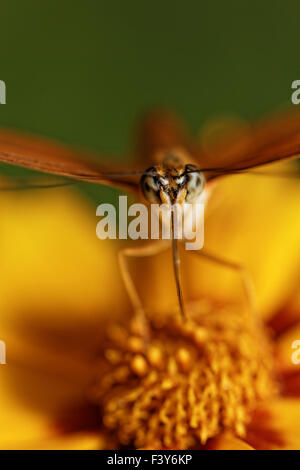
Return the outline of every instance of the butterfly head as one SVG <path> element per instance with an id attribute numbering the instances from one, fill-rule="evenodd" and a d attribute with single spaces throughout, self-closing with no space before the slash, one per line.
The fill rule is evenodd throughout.
<path id="1" fill-rule="evenodd" d="M 193 165 L 187 164 L 183 164 L 181 160 L 175 155 L 167 155 L 162 161 L 160 165 L 154 166 L 146 170 L 141 179 L 140 183 L 143 194 L 147 201 L 151 203 L 173 205 L 173 204 L 194 203 L 202 193 L 205 185 L 205 178 L 203 173 Z"/>

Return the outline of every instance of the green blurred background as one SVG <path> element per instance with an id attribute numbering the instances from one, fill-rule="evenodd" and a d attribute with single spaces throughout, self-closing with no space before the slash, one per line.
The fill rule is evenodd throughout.
<path id="1" fill-rule="evenodd" d="M 0 78 L 7 84 L 7 105 L 0 105 L 0 125 L 7 125 L 55 138 L 64 142 L 110 153 L 128 153 L 132 139 L 132 128 L 138 114 L 152 105 L 165 106 L 175 110 L 185 119 L 193 131 L 197 131 L 207 118 L 220 114 L 233 113 L 253 119 L 290 102 L 292 81 L 300 78 L 299 43 L 300 0 L 228 1 L 155 0 L 142 2 L 137 0 L 118 1 L 88 0 L 2 0 L 0 8 Z M 86 184 L 81 188 L 99 202 L 100 197 L 114 198 L 114 191 Z"/>

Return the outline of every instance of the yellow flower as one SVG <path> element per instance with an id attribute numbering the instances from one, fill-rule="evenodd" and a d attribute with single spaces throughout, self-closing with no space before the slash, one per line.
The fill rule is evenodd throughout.
<path id="1" fill-rule="evenodd" d="M 277 395 L 277 388 L 273 372 L 273 361 L 269 345 L 253 318 L 237 309 L 215 308 L 200 304 L 189 310 L 190 316 L 188 323 L 177 315 L 153 316 L 151 320 L 151 339 L 145 350 L 143 341 L 139 333 L 140 329 L 134 321 L 128 329 L 112 328 L 109 335 L 111 339 L 105 353 L 110 366 L 104 374 L 102 365 L 99 381 L 94 386 L 94 399 L 103 410 L 103 420 L 106 427 L 114 432 L 123 446 L 133 444 L 138 448 L 169 448 L 186 449 L 205 444 L 209 438 L 216 436 L 224 429 L 229 429 L 244 438 L 249 418 L 248 411 L 260 401 L 270 399 Z"/>
<path id="2" fill-rule="evenodd" d="M 229 260 L 245 264 L 252 275 L 258 295 L 258 305 L 264 325 L 247 310 L 240 280 L 238 275 L 182 252 L 184 292 L 190 319 L 184 323 L 178 315 L 169 254 L 132 264 L 137 285 L 147 309 L 151 333 L 149 343 L 142 341 L 140 324 L 133 319 L 117 265 L 118 242 L 99 242 L 95 236 L 95 217 L 92 209 L 70 190 L 9 195 L 1 196 L 1 260 L 3 272 L 0 294 L 0 337 L 7 345 L 7 365 L 0 366 L 0 448 L 66 448 L 115 448 L 126 445 L 142 448 L 205 448 L 209 449 L 300 448 L 298 424 L 300 417 L 300 373 L 291 360 L 291 344 L 299 332 L 300 303 L 297 297 L 299 278 L 300 191 L 297 181 L 246 175 L 230 177 L 221 182 L 211 203 L 211 212 L 206 222 L 205 248 Z"/>

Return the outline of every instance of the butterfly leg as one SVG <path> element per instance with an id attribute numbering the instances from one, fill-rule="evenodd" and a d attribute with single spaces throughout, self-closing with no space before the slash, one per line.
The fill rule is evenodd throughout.
<path id="1" fill-rule="evenodd" d="M 200 251 L 189 251 L 190 253 L 194 253 L 207 259 L 207 260 L 224 267 L 232 270 L 239 274 L 242 282 L 244 291 L 250 311 L 257 317 L 257 301 L 255 289 L 252 278 L 249 272 L 246 267 L 242 265 L 212 254 L 202 250 Z"/>
<path id="2" fill-rule="evenodd" d="M 166 250 L 170 247 L 170 243 L 167 241 L 159 240 L 156 242 L 147 244 L 143 246 L 126 248 L 120 250 L 118 256 L 120 269 L 123 280 L 130 299 L 134 309 L 135 318 L 142 324 L 144 331 L 144 337 L 146 340 L 149 336 L 147 319 L 145 313 L 142 303 L 135 286 L 128 267 L 127 259 L 135 257 L 136 258 L 153 256 L 157 255 Z"/>

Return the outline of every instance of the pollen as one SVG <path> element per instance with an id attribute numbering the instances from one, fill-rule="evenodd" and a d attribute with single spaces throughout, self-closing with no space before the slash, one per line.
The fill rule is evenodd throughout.
<path id="1" fill-rule="evenodd" d="M 228 429 L 243 438 L 251 410 L 261 401 L 276 395 L 277 387 L 273 373 L 272 354 L 266 333 L 250 314 L 240 312 L 237 307 L 218 308 L 214 307 L 203 309 L 201 303 L 191 306 L 189 320 L 173 314 L 163 316 L 153 313 L 149 319 L 150 339 L 144 340 L 136 319 L 127 328 L 112 326 L 109 331 L 103 367 L 97 366 L 97 378 L 93 388 L 92 397 L 100 406 L 104 424 L 117 437 L 120 446 L 133 446 L 137 448 L 172 449 L 201 448 L 207 440 Z"/>

